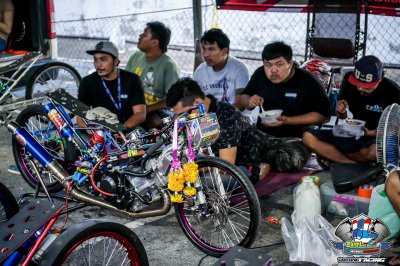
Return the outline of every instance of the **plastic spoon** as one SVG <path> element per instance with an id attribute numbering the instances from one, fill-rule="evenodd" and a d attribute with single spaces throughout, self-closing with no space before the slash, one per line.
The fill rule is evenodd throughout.
<path id="1" fill-rule="evenodd" d="M 345 108 L 347 115 L 347 119 L 353 119 L 353 114 L 349 109 L 347 106 L 346 109 Z"/>
<path id="2" fill-rule="evenodd" d="M 266 116 L 266 112 L 267 113 L 264 109 L 262 105 L 260 105 L 261 111 L 262 111 L 261 115 L 264 116 Z"/>

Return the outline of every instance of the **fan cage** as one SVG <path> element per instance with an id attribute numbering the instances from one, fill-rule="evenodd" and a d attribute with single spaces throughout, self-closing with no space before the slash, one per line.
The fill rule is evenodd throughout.
<path id="1" fill-rule="evenodd" d="M 377 129 L 377 137 L 376 141 L 377 155 L 377 161 L 385 166 L 389 170 L 392 168 L 399 166 L 399 147 L 400 113 L 400 105 L 395 103 L 387 107 L 386 107 L 381 116 Z"/>

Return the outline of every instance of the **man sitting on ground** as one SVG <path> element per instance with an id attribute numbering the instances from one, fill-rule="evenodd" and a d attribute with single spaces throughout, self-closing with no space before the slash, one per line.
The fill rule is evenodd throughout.
<path id="1" fill-rule="evenodd" d="M 311 154 L 306 148 L 301 140 L 302 134 L 305 128 L 315 124 L 320 124 L 328 121 L 330 117 L 329 101 L 326 92 L 321 83 L 315 75 L 307 70 L 298 68 L 292 58 L 293 55 L 291 47 L 283 42 L 273 42 L 265 46 L 262 53 L 263 66 L 257 69 L 252 76 L 247 86 L 241 95 L 241 104 L 247 109 L 251 110 L 258 106 L 262 106 L 265 110 L 282 109 L 282 115 L 276 119 L 279 121 L 272 123 L 262 123 L 260 118 L 257 123 L 257 128 L 273 136 L 280 141 L 275 141 L 270 148 L 269 154 L 271 157 L 267 160 L 271 163 L 262 168 L 267 169 L 271 167 L 272 170 L 282 172 L 292 172 L 302 170 Z M 281 162 L 282 157 L 288 157 Z"/>
<path id="2" fill-rule="evenodd" d="M 194 71 L 193 79 L 197 81 L 204 93 L 213 95 L 217 100 L 230 103 L 237 107 L 239 109 L 243 109 L 240 105 L 240 93 L 243 91 L 247 84 L 249 79 L 249 72 L 245 64 L 229 54 L 229 49 L 230 41 L 227 35 L 220 29 L 211 29 L 206 31 L 201 38 L 202 54 L 205 61 Z"/>
<path id="3" fill-rule="evenodd" d="M 284 164 L 290 164 L 294 157 L 297 158 L 301 155 L 293 152 L 289 157 L 284 153 L 270 154 L 270 145 L 279 145 L 280 139 L 271 137 L 256 128 L 255 125 L 251 125 L 249 120 L 241 114 L 239 110 L 230 104 L 219 101 L 212 95 L 205 95 L 196 81 L 190 78 L 184 78 L 179 80 L 172 86 L 167 95 L 166 100 L 167 106 L 172 108 L 177 115 L 188 111 L 197 104 L 202 103 L 205 105 L 206 111 L 216 113 L 220 127 L 220 134 L 217 141 L 211 146 L 216 155 L 229 162 L 241 166 L 252 166 L 252 174 L 251 178 L 254 183 L 260 179 L 265 178 L 266 174 L 262 171 L 260 172 L 260 163 L 270 163 L 269 158 L 276 157 L 276 160 Z"/>
<path id="4" fill-rule="evenodd" d="M 120 61 L 118 50 L 113 42 L 98 42 L 94 48 L 86 53 L 93 55 L 94 65 L 97 71 L 83 78 L 80 84 L 78 94 L 78 99 L 90 107 L 102 107 L 106 108 L 113 113 L 117 115 L 119 122 L 124 124 L 129 129 L 136 127 L 145 121 L 146 115 L 146 109 L 141 80 L 136 74 L 117 68 Z M 87 127 L 82 119 L 78 117 L 77 124 L 81 127 Z"/>
<path id="5" fill-rule="evenodd" d="M 203 36 L 201 37 L 202 55 L 205 62 L 199 65 L 199 67 L 194 71 L 193 79 L 197 81 L 205 94 L 212 94 L 217 100 L 227 102 L 233 105 L 243 112 L 242 113 L 253 121 L 254 117 L 258 115 L 257 110 L 250 111 L 245 109 L 240 103 L 240 94 L 246 86 L 249 80 L 249 71 L 247 67 L 243 62 L 229 54 L 230 39 L 222 30 L 213 28 L 204 32 Z"/>
<path id="6" fill-rule="evenodd" d="M 366 121 L 364 129 L 364 135 L 357 139 L 356 136 L 342 136 L 334 134 L 333 130 L 310 130 L 304 133 L 303 138 L 304 144 L 324 160 L 329 160 L 324 163 L 329 164 L 329 161 L 341 163 L 367 163 L 376 161 L 376 129 L 378 125 L 381 114 L 385 108 L 393 103 L 400 103 L 400 88 L 396 83 L 383 76 L 383 66 L 380 60 L 374 56 L 370 55 L 362 58 L 355 64 L 355 70 L 345 75 L 343 80 L 338 103 L 336 107 L 336 115 L 341 119 L 347 118 L 347 108 L 353 114 L 353 118 Z"/>
<path id="7" fill-rule="evenodd" d="M 161 127 L 161 119 L 171 115 L 166 109 L 165 100 L 166 94 L 171 85 L 179 78 L 179 70 L 176 63 L 171 56 L 167 55 L 167 47 L 170 41 L 171 33 L 170 29 L 161 22 L 155 21 L 147 23 L 145 30 L 139 37 L 139 41 L 137 45 L 140 50 L 134 53 L 129 59 L 126 66 L 126 70 L 130 71 L 141 77 L 143 84 L 145 98 L 147 106 L 146 110 L 147 114 L 145 123 L 143 125 L 146 129 L 157 128 Z"/>

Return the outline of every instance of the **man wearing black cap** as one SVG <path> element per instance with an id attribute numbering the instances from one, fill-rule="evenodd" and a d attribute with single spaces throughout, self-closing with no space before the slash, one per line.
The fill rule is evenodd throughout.
<path id="1" fill-rule="evenodd" d="M 128 130 L 144 122 L 146 117 L 146 108 L 141 80 L 136 74 L 124 70 L 117 67 L 120 61 L 119 58 L 118 50 L 112 42 L 106 41 L 97 43 L 93 50 L 85 51 L 89 54 L 93 56 L 96 72 L 95 72 L 83 78 L 79 86 L 78 99 L 90 107 L 102 107 L 106 108 L 117 115 L 119 122 L 125 124 Z M 83 120 L 78 117 L 77 122 L 80 127 L 85 127 Z"/>
<path id="2" fill-rule="evenodd" d="M 378 125 L 381 114 L 385 108 L 393 103 L 400 103 L 400 88 L 396 83 L 383 76 L 383 66 L 380 60 L 376 56 L 368 55 L 356 62 L 354 71 L 349 73 L 344 77 L 336 109 L 336 115 L 341 119 L 347 119 L 348 109 L 353 115 L 354 119 L 362 120 L 366 122 L 360 137 L 349 134 L 348 136 L 341 135 L 336 133 L 332 130 L 309 130 L 303 134 L 303 141 L 308 148 L 324 159 L 328 161 L 343 163 L 372 162 L 376 162 L 376 129 Z"/>

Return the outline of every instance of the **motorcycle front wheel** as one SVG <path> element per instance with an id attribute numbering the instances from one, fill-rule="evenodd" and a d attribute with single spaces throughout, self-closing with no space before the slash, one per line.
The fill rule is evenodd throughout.
<path id="1" fill-rule="evenodd" d="M 63 144 L 62 137 L 48 117 L 42 105 L 31 105 L 22 111 L 15 120 L 20 126 L 25 128 L 38 142 L 41 145 L 60 163 L 68 170 L 68 165 L 64 160 L 64 152 L 66 149 Z M 16 140 L 15 135 L 12 138 L 12 148 L 15 161 L 18 168 L 23 178 L 32 188 L 36 188 L 39 181 L 39 178 L 33 169 L 32 163 L 34 163 L 40 173 L 49 192 L 53 193 L 61 191 L 63 188 L 54 175 L 37 162 L 35 158 Z"/>
<path id="2" fill-rule="evenodd" d="M 180 226 L 185 234 L 194 245 L 203 252 L 209 255 L 217 257 L 221 256 L 231 248 L 237 245 L 245 247 L 250 247 L 256 239 L 259 230 L 261 217 L 260 204 L 256 193 L 251 183 L 237 166 L 231 164 L 219 158 L 206 156 L 201 156 L 195 159 L 199 169 L 199 178 L 201 182 L 201 188 L 205 198 L 205 204 L 194 204 L 198 199 L 193 202 L 189 201 L 175 205 L 175 212 Z"/>

